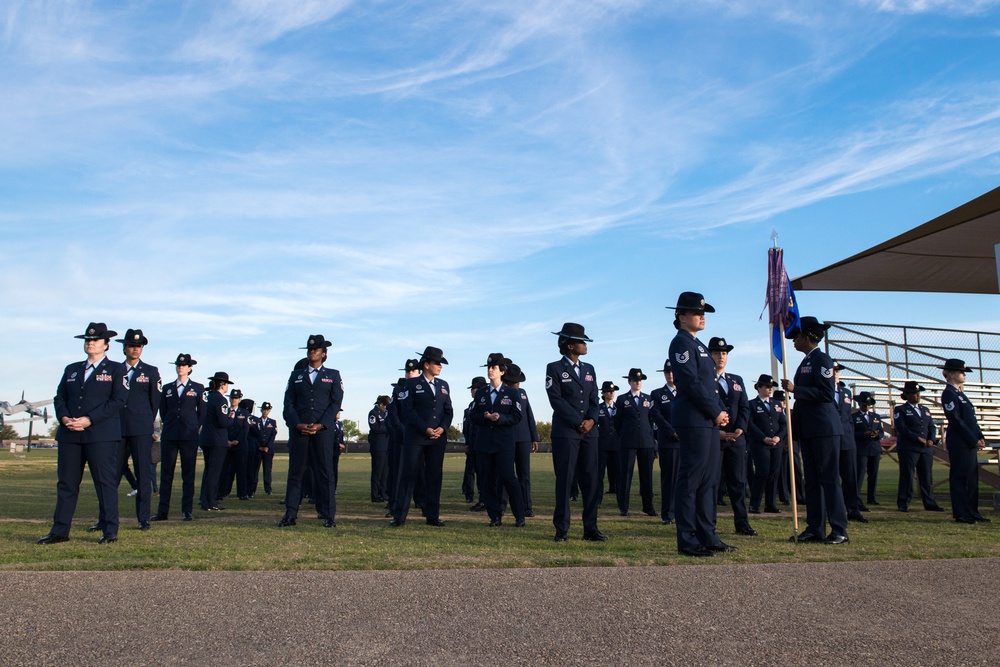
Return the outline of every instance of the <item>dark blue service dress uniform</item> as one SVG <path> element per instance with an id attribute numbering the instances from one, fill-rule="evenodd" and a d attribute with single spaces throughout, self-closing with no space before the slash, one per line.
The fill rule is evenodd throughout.
<path id="1" fill-rule="evenodd" d="M 977 442 L 985 437 L 976 418 L 974 407 L 963 392 L 947 384 L 942 393 L 941 401 L 947 421 L 947 429 L 945 438 L 950 460 L 949 481 L 953 515 L 954 519 L 983 519 L 978 509 L 979 491 L 979 474 Z"/>
<path id="2" fill-rule="evenodd" d="M 600 502 L 603 502 L 604 490 L 603 482 L 606 470 L 609 483 L 608 492 L 617 494 L 621 465 L 619 459 L 619 449 L 620 443 L 614 423 L 614 417 L 617 410 L 614 403 L 608 404 L 601 401 L 599 408 L 597 424 L 599 442 L 598 443 L 598 478 Z"/>
<path id="3" fill-rule="evenodd" d="M 514 461 L 515 471 L 522 494 L 523 507 L 526 516 L 533 516 L 533 506 L 531 494 L 530 465 L 533 442 L 539 442 L 537 427 L 532 408 L 526 392 L 523 388 L 516 388 L 523 411 L 523 417 L 517 426 L 517 430 Z"/>
<path id="4" fill-rule="evenodd" d="M 933 463 L 933 447 L 923 445 L 917 438 L 923 438 L 933 442 L 936 438 L 936 429 L 929 409 L 922 405 L 906 402 L 895 408 L 893 418 L 897 438 L 896 447 L 899 463 L 899 476 L 897 494 L 897 507 L 901 510 L 907 510 L 913 496 L 913 477 L 916 470 L 919 490 L 924 509 L 935 510 L 939 507 L 933 495 L 932 467 Z"/>
<path id="5" fill-rule="evenodd" d="M 858 410 L 853 415 L 853 428 L 857 454 L 856 458 L 857 474 L 857 496 L 860 502 L 861 487 L 864 483 L 866 474 L 868 478 L 867 489 L 867 503 L 872 504 L 877 504 L 876 495 L 879 466 L 882 452 L 881 441 L 885 434 L 882 418 L 872 410 Z"/>
<path id="6" fill-rule="evenodd" d="M 677 391 L 671 405 L 671 422 L 679 437 L 679 466 L 675 497 L 675 513 L 678 549 L 683 551 L 701 547 L 710 548 L 723 544 L 716 533 L 716 498 L 721 462 L 719 427 L 713 421 L 725 409 L 718 395 L 714 363 L 705 346 L 698 338 L 681 329 L 670 342 L 669 353 Z"/>
<path id="7" fill-rule="evenodd" d="M 620 472 L 617 496 L 619 510 L 623 514 L 628 514 L 630 507 L 630 493 L 635 465 L 638 464 L 642 510 L 647 515 L 656 515 L 653 508 L 652 473 L 655 444 L 651 411 L 653 403 L 649 395 L 641 392 L 637 395 L 630 391 L 618 396 L 615 403 L 616 410 L 614 422 L 619 441 Z"/>
<path id="8" fill-rule="evenodd" d="M 376 407 L 369 412 L 368 419 L 369 428 L 368 439 L 371 464 L 370 487 L 371 502 L 378 502 L 387 501 L 389 494 L 387 489 L 388 483 L 388 466 L 387 456 L 388 452 L 389 430 L 387 419 L 387 413 Z"/>
<path id="9" fill-rule="evenodd" d="M 808 353 L 797 368 L 793 381 L 795 401 L 793 416 L 793 434 L 801 443 L 805 496 L 807 507 L 807 526 L 801 537 L 814 537 L 820 540 L 825 538 L 825 526 L 828 518 L 833 536 L 847 536 L 847 512 L 839 482 L 839 457 L 842 428 L 835 398 L 834 361 L 818 347 Z"/>
<path id="10" fill-rule="evenodd" d="M 470 417 L 475 404 L 474 400 L 470 402 L 463 414 L 463 434 L 466 447 L 466 457 L 461 490 L 467 502 L 473 502 L 478 486 L 480 501 L 482 501 L 481 481 L 477 474 L 474 441 L 476 428 Z"/>
<path id="11" fill-rule="evenodd" d="M 252 426 L 251 415 L 244 408 L 231 408 L 233 419 L 228 435 L 229 440 L 238 443 L 227 450 L 219 483 L 219 497 L 224 498 L 230 495 L 235 481 L 238 496 L 241 500 L 247 498 L 247 462 L 250 445 L 250 430 Z"/>
<path id="12" fill-rule="evenodd" d="M 749 402 L 750 417 L 746 430 L 749 449 L 754 465 L 754 473 L 751 485 L 750 502 L 750 511 L 759 512 L 761 499 L 765 501 L 765 509 L 770 512 L 777 512 L 776 495 L 779 476 L 784 472 L 781 467 L 782 451 L 787 446 L 787 419 L 780 404 L 771 400 L 765 401 L 758 396 Z M 778 444 L 770 445 L 764 443 L 764 438 L 779 438 Z"/>
<path id="13" fill-rule="evenodd" d="M 144 362 L 140 359 L 132 369 L 127 363 L 123 364 L 129 386 L 128 398 L 121 412 L 122 436 L 118 449 L 118 461 L 119 469 L 123 468 L 128 457 L 132 458 L 138 483 L 135 500 L 137 521 L 142 525 L 150 521 L 152 484 L 150 478 L 154 424 L 161 401 L 161 379 L 157 368 Z"/>
<path id="14" fill-rule="evenodd" d="M 57 469 L 57 499 L 51 536 L 68 537 L 78 498 L 85 463 L 89 466 L 100 505 L 104 511 L 103 533 L 106 538 L 117 538 L 119 521 L 118 500 L 118 484 L 120 473 L 117 454 L 118 444 L 121 439 L 121 411 L 127 399 L 129 390 L 123 365 L 103 357 L 87 376 L 88 362 L 77 362 L 66 366 L 53 401 L 56 417 L 59 422 L 56 437 L 58 444 Z M 82 431 L 71 431 L 61 423 L 62 417 L 79 418 L 85 416 L 90 418 L 92 425 Z"/>
<path id="15" fill-rule="evenodd" d="M 600 402 L 596 372 L 591 364 L 579 360 L 577 371 L 567 357 L 563 356 L 560 360 L 548 364 L 546 368 L 546 391 L 553 410 L 552 427 L 552 456 L 556 482 L 553 523 L 559 534 L 568 531 L 571 519 L 570 492 L 574 479 L 579 483 L 583 502 L 583 526 L 585 535 L 598 532 L 597 517 L 601 496 L 598 475 L 598 449 L 599 443 L 597 423 Z M 586 419 L 594 420 L 594 427 L 585 435 L 577 431 L 577 427 Z"/>
<path id="16" fill-rule="evenodd" d="M 172 494 L 172 486 L 178 455 L 181 463 L 182 487 L 181 510 L 185 517 L 192 515 L 198 445 L 199 428 L 205 414 L 204 386 L 189 379 L 181 386 L 176 381 L 164 386 L 158 413 L 162 422 L 161 439 L 161 469 L 160 494 L 157 516 L 164 519 L 168 516 Z"/>
<path id="17" fill-rule="evenodd" d="M 447 445 L 447 434 L 453 420 L 453 409 L 450 389 L 447 382 L 437 377 L 429 381 L 423 374 L 415 378 L 409 378 L 397 396 L 400 402 L 398 407 L 400 418 L 404 425 L 404 440 L 400 457 L 400 480 L 393 509 L 393 518 L 399 522 L 405 522 L 419 475 L 423 474 L 424 488 L 422 506 L 427 523 L 439 522 L 444 453 Z M 445 431 L 439 438 L 429 439 L 425 430 L 439 427 Z"/>
<path id="18" fill-rule="evenodd" d="M 399 394 L 404 391 L 405 381 L 401 378 L 390 394 L 391 399 L 387 409 L 387 419 L 391 430 L 388 455 L 388 481 L 387 492 L 388 500 L 386 517 L 391 516 L 392 508 L 399 484 L 399 463 L 405 432 L 405 426 L 400 419 L 398 410 L 399 402 Z"/>
<path id="19" fill-rule="evenodd" d="M 253 457 L 255 463 L 250 475 L 250 496 L 255 495 L 261 470 L 263 467 L 263 485 L 266 496 L 272 494 L 272 472 L 276 432 L 276 419 L 260 417 L 257 420 L 258 435 L 256 453 Z"/>
<path id="20" fill-rule="evenodd" d="M 835 399 L 842 426 L 839 460 L 842 492 L 849 518 L 854 518 L 860 516 L 860 497 L 858 491 L 858 472 L 857 445 L 855 441 L 852 411 L 853 399 L 852 391 L 841 381 L 837 386 L 835 392 Z"/>
<path id="21" fill-rule="evenodd" d="M 650 395 L 653 404 L 651 410 L 654 424 L 660 473 L 661 520 L 665 523 L 674 521 L 674 499 L 679 467 L 678 462 L 679 438 L 671 420 L 671 406 L 676 391 L 666 384 L 663 387 L 653 390 Z"/>
<path id="22" fill-rule="evenodd" d="M 725 373 L 717 382 L 720 399 L 729 415 L 729 423 L 720 431 L 729 433 L 742 432 L 734 441 L 721 441 L 721 454 L 720 485 L 728 495 L 733 509 L 735 527 L 737 531 L 750 529 L 746 501 L 747 479 L 747 448 L 745 435 L 750 415 L 749 402 L 746 392 L 746 385 L 738 374 Z"/>
<path id="23" fill-rule="evenodd" d="M 292 371 L 284 395 L 283 417 L 289 430 L 289 465 L 286 495 L 286 518 L 295 520 L 301 502 L 303 480 L 309 467 L 313 469 L 318 488 L 314 489 L 317 513 L 329 520 L 335 520 L 336 506 L 336 482 L 334 468 L 335 449 L 339 451 L 336 414 L 341 410 L 344 394 L 341 376 L 338 370 L 321 366 L 318 370 L 310 367 Z M 315 435 L 306 435 L 294 428 L 299 424 L 319 424 L 323 426 Z"/>
<path id="24" fill-rule="evenodd" d="M 487 511 L 491 521 L 500 521 L 502 514 L 501 490 L 505 490 L 513 513 L 518 524 L 524 521 L 524 505 L 522 491 L 516 476 L 514 463 L 518 425 L 523 421 L 523 409 L 517 389 L 502 384 L 497 388 L 488 385 L 479 389 L 476 394 L 471 418 L 476 424 L 476 444 L 477 460 L 482 477 Z M 485 418 L 485 413 L 498 413 L 500 418 L 495 422 Z"/>
<path id="25" fill-rule="evenodd" d="M 234 416 L 230 408 L 229 401 L 224 395 L 217 391 L 211 391 L 207 397 L 202 425 L 199 437 L 199 444 L 202 450 L 205 466 L 203 472 L 199 504 L 202 509 L 207 511 L 219 507 L 219 484 L 229 447 L 229 430 L 234 420 Z"/>

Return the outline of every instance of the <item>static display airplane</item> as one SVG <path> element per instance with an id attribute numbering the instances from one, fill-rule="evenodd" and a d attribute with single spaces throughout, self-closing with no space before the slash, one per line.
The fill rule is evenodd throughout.
<path id="1" fill-rule="evenodd" d="M 48 411 L 43 406 L 49 405 L 54 401 L 50 400 L 31 402 L 24 399 L 24 392 L 22 392 L 22 396 L 20 401 L 13 405 L 6 401 L 0 401 L 0 424 L 4 424 L 3 415 L 12 415 L 25 412 L 32 418 L 40 418 L 47 423 Z"/>

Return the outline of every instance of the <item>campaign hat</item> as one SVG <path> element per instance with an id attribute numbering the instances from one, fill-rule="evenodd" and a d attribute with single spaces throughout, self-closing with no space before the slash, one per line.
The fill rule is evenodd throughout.
<path id="1" fill-rule="evenodd" d="M 907 396 L 925 391 L 925 387 L 921 386 L 917 381 L 906 381 L 901 391 L 900 396 L 905 399 Z"/>
<path id="2" fill-rule="evenodd" d="M 673 308 L 676 311 L 689 311 L 715 313 L 714 307 L 705 302 L 704 296 L 700 293 L 684 291 L 678 296 L 677 303 Z"/>
<path id="3" fill-rule="evenodd" d="M 516 383 L 523 382 L 527 379 L 520 367 L 509 360 L 505 360 L 508 362 L 507 369 L 504 374 L 502 380 L 511 384 Z"/>
<path id="4" fill-rule="evenodd" d="M 191 355 L 187 353 L 179 353 L 174 363 L 175 366 L 183 365 L 192 366 L 196 365 L 197 361 L 191 358 Z"/>
<path id="5" fill-rule="evenodd" d="M 305 349 L 309 350 L 318 349 L 324 349 L 329 348 L 332 344 L 331 342 L 326 340 L 322 334 L 314 334 L 309 336 L 306 347 L 300 348 L 298 349 Z"/>
<path id="6" fill-rule="evenodd" d="M 487 385 L 488 383 L 485 377 L 481 376 L 475 376 L 471 381 L 471 383 L 468 389 L 475 389 L 477 390 Z"/>
<path id="7" fill-rule="evenodd" d="M 866 391 L 862 391 L 856 395 L 854 400 L 860 405 L 875 405 L 877 401 L 871 392 Z"/>
<path id="8" fill-rule="evenodd" d="M 272 405 L 268 402 L 264 401 L 260 406 L 260 411 L 268 410 L 272 409 Z"/>
<path id="9" fill-rule="evenodd" d="M 964 361 L 956 358 L 952 358 L 945 361 L 943 365 L 937 368 L 947 371 L 959 371 L 967 373 L 975 370 L 971 367 L 967 367 Z"/>
<path id="10" fill-rule="evenodd" d="M 404 364 L 404 368 L 397 370 L 408 372 L 420 369 L 420 359 L 407 359 Z"/>
<path id="11" fill-rule="evenodd" d="M 488 354 L 487 361 L 482 367 L 498 366 L 502 368 L 506 368 L 510 362 L 502 353 L 497 352 Z"/>
<path id="12" fill-rule="evenodd" d="M 231 384 L 234 382 L 229 378 L 228 373 L 219 371 L 215 373 L 215 374 L 207 379 L 210 381 L 220 382 L 222 383 Z"/>
<path id="13" fill-rule="evenodd" d="M 822 340 L 826 331 L 832 326 L 829 324 L 825 324 L 819 321 L 816 317 L 810 316 L 804 316 L 800 318 L 799 325 L 793 328 L 786 333 L 785 339 L 793 339 L 801 332 L 813 337 L 818 340 Z"/>
<path id="14" fill-rule="evenodd" d="M 734 349 L 734 346 L 727 344 L 725 338 L 719 337 L 712 337 L 709 342 L 708 347 L 709 351 L 724 351 L 728 353 Z"/>
<path id="15" fill-rule="evenodd" d="M 758 379 L 756 383 L 754 384 L 754 388 L 758 388 L 762 386 L 776 387 L 779 386 L 772 376 L 768 374 L 761 374 Z"/>
<path id="16" fill-rule="evenodd" d="M 379 395 L 374 405 L 378 405 L 380 404 L 384 405 L 388 405 L 390 401 L 390 397 L 387 395 Z"/>
<path id="17" fill-rule="evenodd" d="M 584 326 L 577 323 L 567 322 L 563 324 L 562 329 L 558 332 L 551 332 L 555 335 L 572 340 L 578 340 L 586 342 L 593 342 L 593 340 L 586 335 Z"/>
<path id="18" fill-rule="evenodd" d="M 616 392 L 620 388 L 611 381 L 604 381 L 601 388 L 601 392 Z"/>
<path id="19" fill-rule="evenodd" d="M 646 380 L 647 376 L 642 372 L 640 368 L 631 368 L 626 376 L 622 378 L 630 381 L 637 380 Z"/>
<path id="20" fill-rule="evenodd" d="M 119 339 L 115 339 L 115 342 L 123 343 L 123 344 L 131 346 L 144 346 L 148 344 L 148 339 L 143 334 L 142 329 L 133 329 L 129 328 L 123 338 Z"/>
<path id="21" fill-rule="evenodd" d="M 108 340 L 117 335 L 117 331 L 109 330 L 106 324 L 102 322 L 91 322 L 88 326 L 84 334 L 74 336 L 74 338 L 88 340 L 99 340 L 101 339 Z"/>
<path id="22" fill-rule="evenodd" d="M 669 358 L 664 361 L 664 363 L 662 369 L 660 369 L 660 372 L 672 372 L 672 367 Z"/>
<path id="23" fill-rule="evenodd" d="M 785 400 L 785 395 L 784 391 L 780 390 L 773 391 L 772 397 L 774 400 L 783 403 Z"/>
<path id="24" fill-rule="evenodd" d="M 421 364 L 426 361 L 436 362 L 447 365 L 449 363 L 443 355 L 443 351 L 439 348 L 431 346 L 426 346 L 424 351 L 421 353 L 420 362 Z"/>
<path id="25" fill-rule="evenodd" d="M 229 394 L 229 398 L 234 398 L 241 399 L 243 398 L 243 394 L 241 390 L 237 388 L 233 388 Z"/>

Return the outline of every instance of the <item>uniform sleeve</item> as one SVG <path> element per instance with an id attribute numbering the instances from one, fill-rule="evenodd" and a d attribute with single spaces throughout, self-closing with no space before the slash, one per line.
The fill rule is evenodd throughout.
<path id="1" fill-rule="evenodd" d="M 796 383 L 794 393 L 797 400 L 803 399 L 819 403 L 831 403 L 835 400 L 836 384 L 833 378 L 832 362 L 825 355 L 815 358 L 811 370 L 811 375 L 814 387 Z"/>
<path id="2" fill-rule="evenodd" d="M 788 427 L 788 421 L 784 409 L 778 413 L 779 423 L 778 431 L 775 437 L 778 437 L 782 442 L 787 439 Z"/>
<path id="3" fill-rule="evenodd" d="M 672 362 L 672 366 L 676 386 L 693 406 L 707 418 L 714 421 L 723 410 L 717 394 L 708 392 L 698 375 L 698 354 L 693 338 L 689 347 L 679 337 L 675 337 L 670 344 L 669 352 Z"/>
<path id="4" fill-rule="evenodd" d="M 445 433 L 445 437 L 447 437 L 447 433 L 453 421 L 454 415 L 450 389 L 446 382 L 442 381 L 442 387 L 447 390 L 446 399 L 443 412 L 443 419 L 440 425 L 443 429 Z"/>
<path id="5" fill-rule="evenodd" d="M 53 403 L 56 420 L 59 425 L 62 425 L 61 418 L 68 415 L 67 404 L 67 390 L 66 386 L 69 371 L 68 367 L 64 372 L 57 387 L 57 391 L 53 399 Z"/>
<path id="6" fill-rule="evenodd" d="M 615 428 L 616 432 L 621 432 L 624 415 L 622 395 L 620 395 L 615 400 L 615 408 L 616 406 L 615 414 L 612 419 L 612 422 Z"/>
<path id="7" fill-rule="evenodd" d="M 546 373 L 546 392 L 551 406 L 554 412 L 554 417 L 575 427 L 580 425 L 581 421 L 580 412 L 565 399 L 562 395 L 558 367 L 558 363 L 552 363 L 547 366 Z"/>
<path id="8" fill-rule="evenodd" d="M 207 406 L 204 391 L 204 387 L 198 385 L 198 389 L 195 390 L 197 394 L 196 407 L 196 412 L 199 426 L 202 422 L 207 411 Z"/>
<path id="9" fill-rule="evenodd" d="M 283 417 L 288 428 L 292 430 L 301 422 L 295 406 L 295 391 L 293 379 L 296 374 L 293 372 L 290 376 L 285 391 L 283 403 Z"/>
<path id="10" fill-rule="evenodd" d="M 337 413 L 341 412 L 344 395 L 343 384 L 339 371 L 334 370 L 332 374 L 332 384 L 330 402 L 318 422 L 328 429 L 335 428 L 337 420 Z"/>
<path id="11" fill-rule="evenodd" d="M 151 414 L 154 415 L 154 421 L 161 403 L 162 391 L 162 384 L 158 369 L 154 367 L 150 367 L 151 372 L 150 379 L 150 402 Z"/>
<path id="12" fill-rule="evenodd" d="M 893 422 L 897 437 L 903 437 L 904 439 L 916 441 L 918 437 L 923 437 L 923 434 L 915 433 L 909 429 L 906 423 L 905 413 L 902 407 L 898 410 L 894 411 Z"/>
<path id="13" fill-rule="evenodd" d="M 974 431 L 972 427 L 966 423 L 961 414 L 961 406 L 957 395 L 953 391 L 942 395 L 942 402 L 949 429 L 958 431 L 960 437 L 972 446 L 982 437 L 981 432 Z"/>
<path id="14" fill-rule="evenodd" d="M 737 414 L 735 419 L 736 423 L 736 429 L 740 429 L 746 432 L 749 422 L 750 416 L 749 401 L 745 390 L 738 391 Z M 742 378 L 737 378 L 744 389 L 746 385 L 743 383 Z"/>
<path id="15" fill-rule="evenodd" d="M 525 416 L 528 421 L 529 432 L 532 442 L 539 442 L 540 438 L 537 429 L 536 423 L 531 406 L 530 401 L 526 399 L 524 400 Z"/>

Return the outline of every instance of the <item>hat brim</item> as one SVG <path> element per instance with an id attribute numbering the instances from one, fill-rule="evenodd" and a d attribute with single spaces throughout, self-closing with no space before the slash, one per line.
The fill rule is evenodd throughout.
<path id="1" fill-rule="evenodd" d="M 715 348 L 710 347 L 709 350 L 710 352 L 719 351 L 731 352 L 735 347 L 732 345 L 727 345 L 723 347 L 713 347 Z"/>
<path id="2" fill-rule="evenodd" d="M 145 338 L 143 338 L 139 341 L 128 341 L 124 339 L 115 339 L 115 342 L 121 343 L 127 346 L 145 346 L 148 344 L 148 340 Z"/>
<path id="3" fill-rule="evenodd" d="M 329 341 L 324 341 L 323 345 L 317 345 L 302 347 L 297 349 L 311 350 L 316 349 L 326 349 L 332 346 L 332 343 Z"/>
<path id="4" fill-rule="evenodd" d="M 581 336 L 576 335 L 572 335 L 561 332 L 551 332 L 552 334 L 572 340 L 580 341 L 585 342 L 593 342 L 593 340 L 585 335 Z"/>
<path id="5" fill-rule="evenodd" d="M 179 361 L 175 361 L 174 364 L 175 366 L 179 366 L 183 365 L 188 366 L 193 366 L 197 364 L 197 360 L 192 360 L 183 362 Z"/>
<path id="6" fill-rule="evenodd" d="M 103 334 L 99 335 L 85 335 L 87 334 L 73 336 L 77 339 L 88 340 L 103 340 L 110 341 L 114 336 L 118 335 L 117 332 L 109 330 Z"/>
<path id="7" fill-rule="evenodd" d="M 705 303 L 703 306 L 695 308 L 696 307 L 687 307 L 680 304 L 673 307 L 665 307 L 677 311 L 700 313 L 716 313 L 715 308 L 711 304 Z"/>

